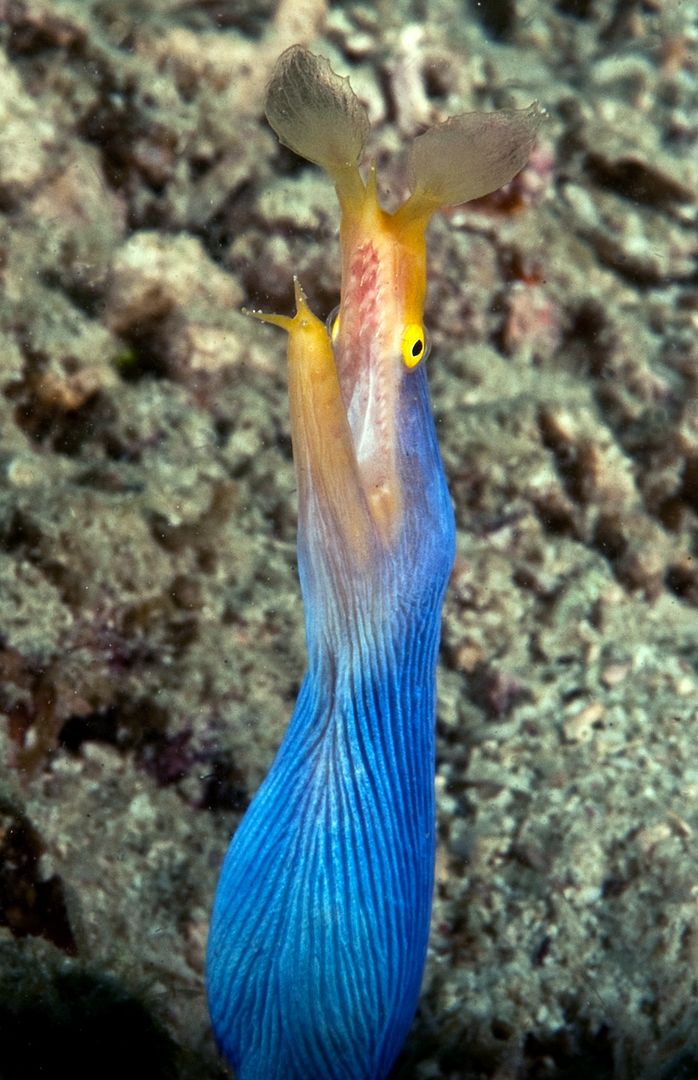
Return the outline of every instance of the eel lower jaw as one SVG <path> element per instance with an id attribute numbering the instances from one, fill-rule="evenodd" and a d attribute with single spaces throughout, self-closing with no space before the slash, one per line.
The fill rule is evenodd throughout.
<path id="1" fill-rule="evenodd" d="M 291 428 L 299 496 L 299 521 L 302 525 L 306 514 L 320 515 L 325 525 L 315 531 L 325 545 L 340 542 L 358 566 L 367 564 L 378 549 L 391 547 L 398 533 L 402 503 L 397 462 L 397 403 L 400 373 L 393 354 L 380 335 L 371 339 L 361 321 L 349 337 L 340 334 L 334 346 L 324 324 L 311 312 L 300 284 L 295 280 L 296 314 L 292 317 L 251 312 L 256 318 L 280 327 L 289 334 L 288 364 Z"/>

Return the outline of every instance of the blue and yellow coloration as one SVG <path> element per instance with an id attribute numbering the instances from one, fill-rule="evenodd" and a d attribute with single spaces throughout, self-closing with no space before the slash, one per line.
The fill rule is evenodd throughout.
<path id="1" fill-rule="evenodd" d="M 387 1076 L 405 1038 L 418 1002 L 429 931 L 435 845 L 434 764 L 435 673 L 442 601 L 454 554 L 454 522 L 430 408 L 425 367 L 426 224 L 434 210 L 486 194 L 510 180 L 528 158 L 541 115 L 537 109 L 457 116 L 416 139 L 408 162 L 412 194 L 393 215 L 379 207 L 373 170 L 365 184 L 358 169 L 368 131 L 367 115 L 349 87 L 322 59 L 295 45 L 280 57 L 267 91 L 266 115 L 283 143 L 329 172 L 341 205 L 342 286 L 340 310 L 330 332 L 312 313 L 296 281 L 296 316 L 257 315 L 287 330 L 291 426 L 299 499 L 299 568 L 306 615 L 308 669 L 291 722 L 276 759 L 230 844 L 217 889 L 206 960 L 209 1006 L 219 1046 L 242 1080 L 379 1080 Z"/>

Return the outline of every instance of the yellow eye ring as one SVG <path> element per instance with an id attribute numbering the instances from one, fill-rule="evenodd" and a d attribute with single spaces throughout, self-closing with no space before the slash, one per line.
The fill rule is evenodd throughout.
<path id="1" fill-rule="evenodd" d="M 422 360 L 426 353 L 426 342 L 424 330 L 422 326 L 418 324 L 408 324 L 405 328 L 403 333 L 401 346 L 402 358 L 407 368 L 414 368 Z"/>

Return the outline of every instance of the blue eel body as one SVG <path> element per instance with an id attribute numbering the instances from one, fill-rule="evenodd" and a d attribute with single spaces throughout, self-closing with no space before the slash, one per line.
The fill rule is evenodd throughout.
<path id="1" fill-rule="evenodd" d="M 364 108 L 326 62 L 296 45 L 280 58 L 267 94 L 266 114 L 283 143 L 325 168 L 335 182 L 342 212 L 342 303 L 330 335 L 312 314 L 298 285 L 296 317 L 263 316 L 289 331 L 289 394 L 299 497 L 298 551 L 309 664 L 293 715 L 275 760 L 232 840 L 220 875 L 209 933 L 207 976 L 209 1008 L 219 1047 L 241 1080 L 381 1080 L 389 1074 L 415 1014 L 427 950 L 435 859 L 435 679 L 442 601 L 455 554 L 454 521 L 429 400 L 421 319 L 426 289 L 425 226 L 435 209 L 480 196 L 508 181 L 523 166 L 541 117 L 536 108 L 455 117 L 415 139 L 409 166 L 412 194 L 394 214 L 383 210 L 377 200 L 374 173 L 365 184 L 357 168 L 369 128 Z"/>
<path id="2" fill-rule="evenodd" d="M 220 877 L 211 924 L 208 964 L 208 989 L 211 1014 L 222 1052 L 238 1071 L 239 1080 L 379 1080 L 387 1075 L 410 1027 L 417 1005 L 428 940 L 435 853 L 434 759 L 435 677 L 442 599 L 454 556 L 454 524 L 429 402 L 424 366 L 403 383 L 401 453 L 408 476 L 402 534 L 398 546 L 356 584 L 350 609 L 336 601 L 335 570 L 324 565 L 323 552 L 299 544 L 299 567 L 306 614 L 308 669 L 291 722 L 273 765 L 231 842 Z"/>

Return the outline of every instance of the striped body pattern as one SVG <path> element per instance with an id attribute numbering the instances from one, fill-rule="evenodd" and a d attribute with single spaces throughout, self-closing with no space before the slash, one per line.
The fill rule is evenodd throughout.
<path id="1" fill-rule="evenodd" d="M 211 998 L 211 1012 L 223 1051 L 244 1080 L 375 1080 L 387 1075 L 411 1023 L 417 1005 L 428 938 L 435 847 L 434 770 L 435 671 L 442 597 L 453 556 L 453 515 L 439 463 L 422 370 L 409 389 L 419 392 L 421 420 L 429 416 L 433 510 L 441 526 L 422 555 L 422 565 L 397 566 L 394 556 L 362 582 L 349 616 L 329 607 L 310 620 L 309 667 L 288 731 L 270 772 L 244 818 L 229 849 L 219 883 L 210 935 L 222 945 L 209 953 L 208 988 L 225 985 L 225 992 Z"/>
<path id="2" fill-rule="evenodd" d="M 298 491 L 298 553 L 309 665 L 293 715 L 275 760 L 231 842 L 220 876 L 210 926 L 207 960 L 208 1005 L 219 1047 L 241 1080 L 382 1080 L 389 1074 L 417 1009 L 428 939 L 435 855 L 434 765 L 435 679 L 442 602 L 454 555 L 454 519 L 437 443 L 424 362 L 428 349 L 422 320 L 426 289 L 426 224 L 436 210 L 492 191 L 513 177 L 527 159 L 541 115 L 535 108 L 454 117 L 414 140 L 409 161 L 411 196 L 392 214 L 380 207 L 374 169 L 365 182 L 358 167 L 368 132 L 367 114 L 346 80 L 339 78 L 324 60 L 296 45 L 280 56 L 266 95 L 266 115 L 283 144 L 326 170 L 336 187 L 341 213 L 342 284 L 339 312 L 330 330 L 313 314 L 297 280 L 295 316 L 252 314 L 287 331 L 290 421 Z"/>

